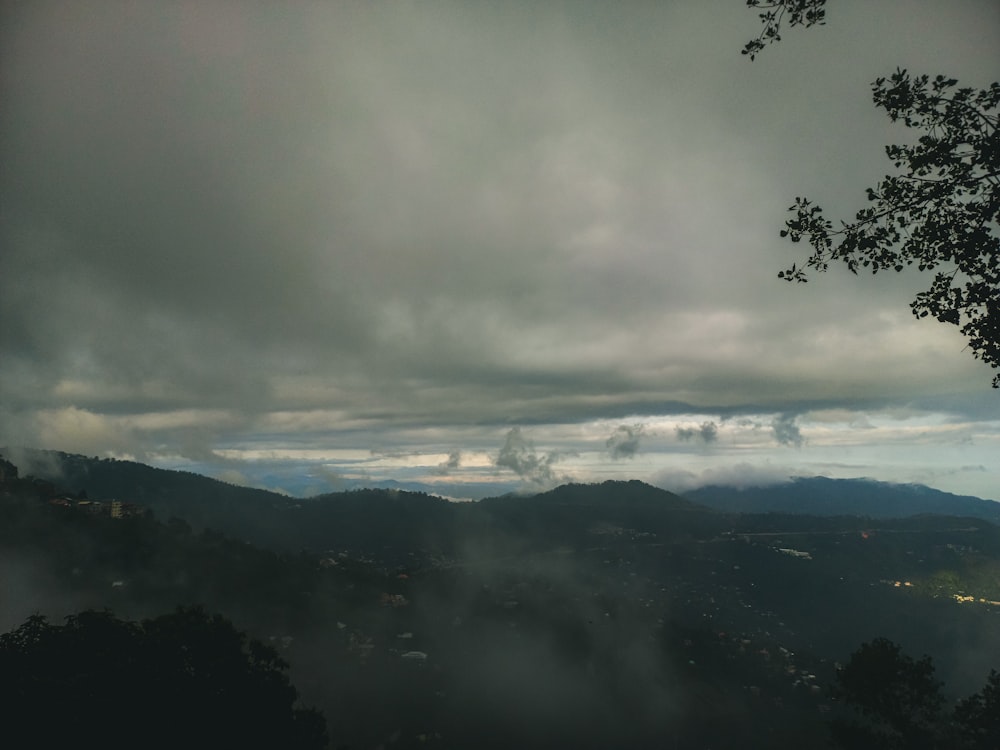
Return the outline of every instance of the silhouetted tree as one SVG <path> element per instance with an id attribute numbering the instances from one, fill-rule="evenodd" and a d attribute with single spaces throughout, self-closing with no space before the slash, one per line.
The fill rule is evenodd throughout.
<path id="1" fill-rule="evenodd" d="M 209 616 L 202 608 L 182 608 L 173 613 L 138 623 L 119 619 L 109 612 L 87 611 L 68 617 L 64 626 L 51 625 L 41 616 L 30 617 L 21 627 L 0 637 L 0 706 L 6 736 L 24 738 L 30 747 L 63 747 L 96 744 L 104 748 L 276 748 L 317 749 L 327 746 L 326 722 L 318 711 L 296 707 L 297 692 L 283 671 L 288 667 L 272 648 L 248 638 L 220 615 Z"/>
<path id="2" fill-rule="evenodd" d="M 899 645 L 883 638 L 862 645 L 838 673 L 834 694 L 859 715 L 855 720 L 842 719 L 835 722 L 833 728 L 834 738 L 845 747 L 919 750 L 942 747 L 941 734 L 943 698 L 940 691 L 941 684 L 934 679 L 934 668 L 929 656 L 916 660 L 903 653 Z"/>
<path id="3" fill-rule="evenodd" d="M 955 709 L 955 721 L 959 733 L 965 744 L 961 746 L 973 750 L 995 750 L 1000 747 L 1000 672 L 992 670 L 982 691 L 960 702 Z"/>
<path id="4" fill-rule="evenodd" d="M 910 308 L 918 318 L 929 317 L 961 327 L 974 357 L 1000 370 L 1000 116 L 1000 82 L 981 89 L 958 86 L 957 80 L 946 76 L 913 75 L 900 68 L 890 76 L 877 78 L 872 85 L 874 103 L 892 120 L 918 132 L 914 144 L 886 146 L 886 154 L 899 174 L 888 175 L 866 194 L 871 205 L 856 212 L 854 220 L 834 223 L 826 218 L 821 207 L 800 196 L 789 209 L 794 214 L 780 234 L 796 243 L 806 238 L 813 250 L 803 265 L 795 264 L 778 274 L 789 281 L 806 282 L 806 268 L 825 272 L 832 261 L 842 261 L 853 274 L 864 268 L 874 273 L 916 266 L 921 271 L 935 272 L 929 288 L 915 296 Z M 824 23 L 826 0 L 748 0 L 747 6 L 761 8 L 762 32 L 742 49 L 752 59 L 769 43 L 779 41 L 782 23 L 807 27 Z M 992 379 L 993 388 L 1000 388 L 1000 372 Z"/>
<path id="5" fill-rule="evenodd" d="M 814 25 L 823 25 L 825 21 L 825 10 L 826 0 L 747 0 L 747 6 L 763 10 L 759 15 L 763 26 L 762 30 L 758 36 L 746 43 L 741 53 L 749 56 L 752 61 L 767 45 L 781 40 L 780 32 L 782 25 L 810 27 Z"/>
<path id="6" fill-rule="evenodd" d="M 903 653 L 899 645 L 883 638 L 862 645 L 838 673 L 833 693 L 854 714 L 853 718 L 841 717 L 832 722 L 833 739 L 843 747 L 855 750 L 997 750 L 1000 746 L 1000 672 L 992 670 L 982 691 L 960 701 L 949 711 L 944 710 L 945 700 L 941 693 L 941 684 L 934 679 L 934 667 L 929 656 L 916 660 Z"/>

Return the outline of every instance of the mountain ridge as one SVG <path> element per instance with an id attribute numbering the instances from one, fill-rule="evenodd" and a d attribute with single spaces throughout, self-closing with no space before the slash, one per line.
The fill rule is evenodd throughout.
<path id="1" fill-rule="evenodd" d="M 929 514 L 974 517 L 1000 524 L 1000 502 L 941 491 L 919 484 L 897 484 L 865 478 L 841 479 L 818 477 L 795 477 L 789 482 L 758 487 L 737 488 L 712 484 L 683 494 L 690 501 L 721 511 L 743 513 L 791 513 L 823 516 L 844 515 L 878 518 L 890 518 Z"/>
<path id="2" fill-rule="evenodd" d="M 215 528 L 254 543 L 282 549 L 314 548 L 326 539 L 347 539 L 349 530 L 360 538 L 374 537 L 375 529 L 406 550 L 413 549 L 413 538 L 439 540 L 455 529 L 455 524 L 510 523 L 520 526 L 518 518 L 532 508 L 549 524 L 574 523 L 572 508 L 599 513 L 622 520 L 637 514 L 648 520 L 653 515 L 683 513 L 693 518 L 721 513 L 900 518 L 928 514 L 978 518 L 1000 525 L 1000 503 L 973 497 L 954 495 L 920 485 L 901 485 L 867 479 L 796 478 L 789 482 L 760 488 L 705 487 L 680 494 L 637 480 L 610 480 L 600 483 L 570 483 L 532 494 L 507 494 L 461 504 L 435 494 L 398 489 L 354 489 L 300 498 L 229 483 L 192 472 L 158 468 L 132 461 L 92 458 L 76 454 L 33 449 L 0 449 L 0 455 L 16 457 L 23 465 L 23 471 L 76 492 L 85 491 L 95 498 L 117 498 L 146 506 L 162 519 L 179 516 L 196 528 Z"/>

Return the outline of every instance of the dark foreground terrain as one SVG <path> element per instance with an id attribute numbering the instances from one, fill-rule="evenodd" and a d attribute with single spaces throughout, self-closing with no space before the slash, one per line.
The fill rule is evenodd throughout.
<path id="1" fill-rule="evenodd" d="M 837 670 L 862 643 L 884 636 L 915 656 L 930 654 L 947 704 L 981 689 L 991 666 L 1000 666 L 1000 530 L 983 519 L 924 515 L 904 519 L 731 513 L 709 509 L 638 482 L 565 486 L 544 494 L 455 504 L 425 495 L 368 490 L 298 501 L 136 464 L 54 454 L 62 463 L 48 479 L 26 478 L 6 463 L 0 512 L 0 561 L 6 586 L 0 625 L 9 632 L 37 612 L 55 623 L 81 610 L 109 608 L 121 618 L 155 618 L 182 605 L 202 605 L 276 650 L 304 704 L 325 714 L 332 747 L 759 748 L 830 746 L 830 721 L 845 714 L 845 703 L 830 692 Z"/>

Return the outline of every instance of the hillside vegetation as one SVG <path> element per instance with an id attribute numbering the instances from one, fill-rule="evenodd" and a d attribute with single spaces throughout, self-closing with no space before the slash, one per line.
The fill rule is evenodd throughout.
<path id="1" fill-rule="evenodd" d="M 252 636 L 278 649 L 305 704 L 322 709 L 335 747 L 659 747 L 672 740 L 680 747 L 823 747 L 829 740 L 828 722 L 847 710 L 829 691 L 841 663 L 863 642 L 885 636 L 911 653 L 932 655 L 949 702 L 981 689 L 990 665 L 1000 665 L 1000 529 L 980 519 L 921 516 L 904 519 L 722 513 L 636 481 L 567 486 L 540 495 L 455 504 L 421 494 L 367 491 L 296 500 L 130 463 L 73 458 L 66 485 L 23 477 L 5 480 L 0 508 L 0 557 L 12 593 L 1 613 L 9 630 L 37 611 L 55 621 L 81 610 L 107 607 L 124 617 L 149 619 L 188 604 L 221 613 Z M 112 496 L 133 510 L 120 518 L 99 510 Z"/>

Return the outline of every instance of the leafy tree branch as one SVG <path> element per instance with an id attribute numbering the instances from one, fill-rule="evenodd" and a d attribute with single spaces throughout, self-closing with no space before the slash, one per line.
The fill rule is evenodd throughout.
<path id="1" fill-rule="evenodd" d="M 795 243 L 805 240 L 813 250 L 804 262 L 794 263 L 777 275 L 787 281 L 806 282 L 808 270 L 825 272 L 832 262 L 843 262 L 853 274 L 862 270 L 899 272 L 912 267 L 935 274 L 927 289 L 917 294 L 910 305 L 913 315 L 959 326 L 973 356 L 1000 371 L 1000 110 L 1000 83 L 995 82 L 984 88 L 959 87 L 957 79 L 944 76 L 913 75 L 899 68 L 890 76 L 877 78 L 872 85 L 873 102 L 891 119 L 918 133 L 913 143 L 886 146 L 885 153 L 898 173 L 888 175 L 866 193 L 870 205 L 857 211 L 852 221 L 833 222 L 826 217 L 821 207 L 809 199 L 799 196 L 788 210 L 794 214 L 780 234 Z M 747 0 L 750 7 L 761 8 L 762 31 L 742 51 L 753 59 L 766 45 L 780 40 L 781 24 L 811 26 L 824 23 L 826 0 Z M 1000 389 L 1000 372 L 992 378 L 992 386 Z"/>
<path id="2" fill-rule="evenodd" d="M 861 269 L 898 272 L 910 266 L 936 273 L 929 287 L 918 294 L 910 306 L 914 314 L 959 326 L 973 355 L 995 369 L 1000 368 L 1000 204 L 997 177 L 1000 166 L 1000 141 L 995 113 L 1000 105 L 1000 84 L 994 83 L 985 89 L 957 88 L 957 81 L 943 77 L 913 76 L 899 69 L 889 78 L 878 78 L 873 85 L 874 104 L 886 111 L 890 119 L 924 131 L 913 144 L 887 146 L 886 155 L 902 174 L 888 175 L 866 194 L 871 205 L 858 211 L 853 220 L 835 225 L 808 198 L 797 198 L 789 210 L 795 214 L 780 235 L 797 243 L 805 239 L 813 249 L 803 265 L 793 264 L 778 276 L 796 282 L 807 282 L 806 270 L 826 271 L 832 261 L 842 261 L 855 275 Z M 993 387 L 1000 387 L 1000 374 L 993 377 Z"/>
<path id="3" fill-rule="evenodd" d="M 776 0 L 768 3 L 763 0 L 747 0 L 747 6 L 763 10 L 759 15 L 764 28 L 757 37 L 748 41 L 741 53 L 749 56 L 751 60 L 768 45 L 781 40 L 780 32 L 783 22 L 792 27 L 799 26 L 808 27 L 825 24 L 825 0 Z"/>

